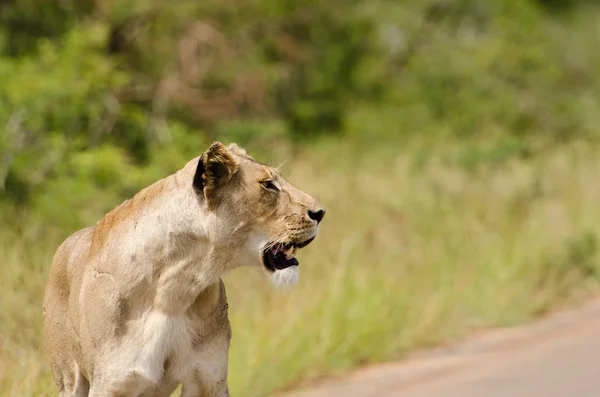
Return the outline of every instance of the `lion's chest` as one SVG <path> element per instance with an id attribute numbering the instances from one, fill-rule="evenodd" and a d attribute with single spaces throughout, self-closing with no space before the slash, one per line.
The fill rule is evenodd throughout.
<path id="1" fill-rule="evenodd" d="M 198 334 L 202 334 L 203 324 L 193 324 L 186 315 L 171 316 L 158 312 L 149 312 L 134 322 L 137 324 L 131 324 L 131 332 L 123 338 L 119 351 L 118 358 L 122 368 L 128 370 L 134 370 L 153 383 L 158 383 L 166 377 L 180 382 L 189 377 L 191 372 L 198 363 L 201 353 L 195 343 Z"/>

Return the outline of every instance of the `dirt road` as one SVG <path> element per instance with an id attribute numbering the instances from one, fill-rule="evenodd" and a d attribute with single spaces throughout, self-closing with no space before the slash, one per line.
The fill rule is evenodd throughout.
<path id="1" fill-rule="evenodd" d="M 291 393 L 286 397 L 320 397 L 331 396 L 364 397 L 368 396 L 401 397 L 600 397 L 600 299 L 596 299 L 577 309 L 553 315 L 532 325 L 509 329 L 486 332 L 461 344 L 425 353 L 399 364 L 389 364 L 358 371 L 346 377 L 325 382 L 313 389 Z"/>

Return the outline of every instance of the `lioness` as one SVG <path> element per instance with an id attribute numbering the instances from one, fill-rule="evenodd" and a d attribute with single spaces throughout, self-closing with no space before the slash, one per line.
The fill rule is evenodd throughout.
<path id="1" fill-rule="evenodd" d="M 169 396 L 179 384 L 183 385 L 181 396 L 228 396 L 227 375 L 228 349 L 231 335 L 225 289 L 220 277 L 227 270 L 244 265 L 262 265 L 277 283 L 292 283 L 296 277 L 298 262 L 294 255 L 296 249 L 304 247 L 314 239 L 325 210 L 317 200 L 289 184 L 276 169 L 260 164 L 235 144 L 228 147 L 217 141 L 201 156 L 190 161 L 183 169 L 143 190 L 111 211 L 94 226 L 75 232 L 58 248 L 51 267 L 44 300 L 44 325 L 45 343 L 54 380 L 61 396 Z"/>

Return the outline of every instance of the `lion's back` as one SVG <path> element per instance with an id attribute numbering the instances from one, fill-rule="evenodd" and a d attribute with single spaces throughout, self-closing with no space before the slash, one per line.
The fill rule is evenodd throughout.
<path id="1" fill-rule="evenodd" d="M 86 262 L 94 231 L 94 226 L 79 230 L 68 237 L 58 248 L 52 262 L 45 291 L 43 311 L 45 344 L 48 355 L 53 376 L 58 386 L 64 382 L 62 373 L 64 369 L 72 366 L 74 362 L 72 340 L 69 336 L 70 332 L 67 319 L 69 311 L 69 298 L 73 292 L 74 283 L 78 284 L 77 275 L 81 273 Z"/>
<path id="2" fill-rule="evenodd" d="M 52 287 L 64 293 L 69 294 L 71 285 L 76 272 L 76 267 L 80 267 L 84 265 L 90 250 L 94 231 L 94 227 L 89 227 L 80 230 L 74 233 L 65 240 L 58 248 L 53 259 L 48 278 L 48 287 Z"/>

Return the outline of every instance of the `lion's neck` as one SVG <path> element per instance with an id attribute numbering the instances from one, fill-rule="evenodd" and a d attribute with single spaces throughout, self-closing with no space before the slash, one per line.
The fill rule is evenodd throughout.
<path id="1" fill-rule="evenodd" d="M 219 267 L 214 259 L 215 255 L 208 238 L 210 219 L 195 196 L 191 182 L 193 175 L 184 169 L 143 190 L 132 199 L 111 211 L 97 226 L 95 239 L 103 246 L 104 254 L 118 259 L 114 261 L 102 261 L 101 265 L 108 272 L 122 276 L 123 285 L 134 291 L 138 285 L 140 291 L 148 290 L 148 285 L 155 291 L 152 304 L 157 309 L 165 313 L 176 314 L 187 310 L 202 292 L 218 281 L 224 269 Z"/>

